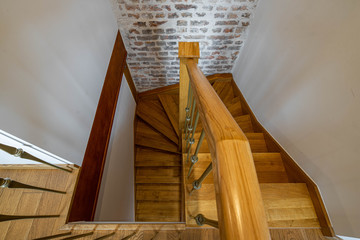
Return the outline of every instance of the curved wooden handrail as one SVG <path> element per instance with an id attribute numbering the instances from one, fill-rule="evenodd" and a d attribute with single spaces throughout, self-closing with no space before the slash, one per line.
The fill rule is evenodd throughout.
<path id="1" fill-rule="evenodd" d="M 219 224 L 221 239 L 234 240 L 252 240 L 268 240 L 270 237 L 264 208 L 259 185 L 248 139 L 242 131 L 212 87 L 207 79 L 199 68 L 195 60 L 187 58 L 186 65 L 202 123 L 207 137 L 209 146 L 213 161 L 215 186 Z"/>

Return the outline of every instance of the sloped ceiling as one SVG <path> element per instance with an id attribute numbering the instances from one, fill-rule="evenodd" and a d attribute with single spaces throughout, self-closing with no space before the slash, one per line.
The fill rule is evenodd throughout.
<path id="1" fill-rule="evenodd" d="M 199 64 L 205 75 L 231 72 L 233 65 L 246 38 L 246 33 L 255 9 L 257 0 L 137 0 L 112 0 L 113 8 L 118 24 L 121 33 L 128 52 L 127 62 L 138 91 L 143 91 L 177 83 L 179 79 L 178 41 L 193 41 L 200 42 L 201 57 Z"/>

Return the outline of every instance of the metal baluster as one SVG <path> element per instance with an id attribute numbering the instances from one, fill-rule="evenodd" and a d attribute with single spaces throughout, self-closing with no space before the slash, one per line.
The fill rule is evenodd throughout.
<path id="1" fill-rule="evenodd" d="M 66 194 L 66 192 L 62 191 L 61 191 L 50 189 L 38 187 L 25 184 L 12 180 L 9 178 L 0 178 L 0 188 L 19 188 L 32 189 L 46 191 L 55 193 Z"/>
<path id="2" fill-rule="evenodd" d="M 186 130 L 186 132 L 185 139 L 187 140 L 190 135 L 191 131 L 192 133 L 193 127 L 193 123 L 195 110 L 196 106 L 196 102 L 195 98 L 193 98 L 192 107 L 191 116 L 190 114 L 191 119 L 190 124 L 189 122 Z"/>
<path id="3" fill-rule="evenodd" d="M 88 232 L 90 233 L 81 234 L 72 236 L 65 238 L 61 239 L 64 240 L 71 240 L 81 238 L 92 235 L 95 233 L 93 232 Z"/>
<path id="4" fill-rule="evenodd" d="M 192 91 L 191 85 L 189 80 L 188 96 L 187 107 L 185 109 L 186 113 L 186 117 L 184 125 L 184 133 L 186 134 L 187 125 L 190 120 L 190 117 L 189 112 L 191 107 L 190 104 L 192 101 L 192 96 L 193 98 Z"/>
<path id="5" fill-rule="evenodd" d="M 60 217 L 60 215 L 24 215 L 4 215 L 0 214 L 0 222 L 10 221 L 14 220 L 31 219 L 47 218 Z"/>
<path id="6" fill-rule="evenodd" d="M 47 240 L 56 238 L 65 236 L 70 235 L 71 235 L 71 232 L 65 232 L 67 233 L 63 233 L 49 236 L 32 239 L 35 240 Z"/>
<path id="7" fill-rule="evenodd" d="M 210 163 L 206 170 L 204 172 L 199 179 L 194 181 L 192 185 L 193 185 L 193 187 L 191 191 L 190 192 L 190 196 L 191 194 L 194 190 L 197 190 L 201 188 L 202 183 L 207 176 L 208 176 L 212 169 L 212 163 Z"/>
<path id="8" fill-rule="evenodd" d="M 194 142 L 194 135 L 196 131 L 197 126 L 199 118 L 199 111 L 197 111 L 195 119 L 195 121 L 193 129 L 191 136 L 188 140 L 187 142 L 186 140 L 186 147 L 185 150 L 186 148 L 188 152 Z M 190 143 L 190 147 L 189 145 Z"/>
<path id="9" fill-rule="evenodd" d="M 48 165 L 61 170 L 71 173 L 72 171 L 73 170 L 63 168 L 53 164 L 49 163 L 34 156 L 26 152 L 22 149 L 21 148 L 17 148 L 3 144 L 0 143 L 0 149 L 16 157 L 19 157 L 28 160 L 34 161 Z"/>
<path id="10" fill-rule="evenodd" d="M 200 148 L 202 144 L 202 142 L 205 136 L 205 132 L 204 129 L 203 129 L 199 138 L 198 142 L 194 155 L 191 156 L 191 161 L 195 163 L 197 162 L 198 158 L 197 156 L 199 152 Z M 186 163 L 190 162 L 189 161 L 190 155 L 190 147 L 188 150 L 187 160 Z M 192 167 L 191 165 L 190 168 Z"/>
<path id="11" fill-rule="evenodd" d="M 96 240 L 100 240 L 105 239 L 114 235 L 115 235 L 115 232 L 109 234 L 93 239 Z"/>
<path id="12" fill-rule="evenodd" d="M 205 218 L 202 214 L 199 214 L 194 218 L 198 226 L 203 226 L 205 224 L 212 226 L 216 228 L 218 228 L 218 221 L 213 220 Z"/>

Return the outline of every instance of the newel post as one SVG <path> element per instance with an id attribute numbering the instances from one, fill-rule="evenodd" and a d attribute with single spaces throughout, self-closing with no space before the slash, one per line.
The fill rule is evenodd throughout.
<path id="1" fill-rule="evenodd" d="M 180 71 L 179 94 L 179 131 L 181 131 L 184 127 L 185 117 L 186 115 L 185 110 L 187 103 L 188 94 L 189 80 L 189 75 L 186 67 L 186 63 L 188 59 L 194 59 L 196 63 L 197 63 L 200 56 L 199 43 L 197 42 L 179 42 L 179 46 L 178 55 L 180 59 Z"/>

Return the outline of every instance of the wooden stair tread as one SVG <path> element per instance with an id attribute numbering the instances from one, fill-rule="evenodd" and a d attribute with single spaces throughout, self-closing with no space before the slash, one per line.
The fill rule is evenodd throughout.
<path id="1" fill-rule="evenodd" d="M 251 149 L 253 153 L 268 152 L 268 151 L 265 139 L 263 133 L 245 133 L 246 137 L 248 138 Z M 209 153 L 209 149 L 207 141 L 205 136 L 199 151 L 201 153 Z M 192 147 L 190 151 L 192 153 L 194 153 L 196 148 L 197 143 L 201 133 L 197 131 L 194 135 L 195 142 Z M 182 144 L 186 144 L 184 139 Z M 183 140 L 184 138 L 184 133 L 183 135 Z"/>
<path id="2" fill-rule="evenodd" d="M 165 152 L 152 149 L 146 148 L 137 147 L 136 153 L 136 157 L 135 166 L 143 166 L 141 167 L 150 166 L 148 167 L 155 166 L 181 166 L 181 155 L 179 154 Z"/>
<path id="3" fill-rule="evenodd" d="M 253 156 L 256 171 L 258 177 L 259 183 L 284 183 L 289 182 L 280 154 L 278 153 L 254 153 Z M 188 177 L 187 182 L 191 183 L 199 178 L 211 162 L 211 157 L 210 153 L 198 153 L 198 161 L 195 165 L 192 171 L 190 176 Z M 213 175 L 210 173 L 203 183 L 208 184 L 213 184 L 214 182 Z M 187 176 L 190 164 L 190 163 L 184 167 L 186 175 Z M 186 161 L 187 157 L 185 153 L 183 161 Z"/>
<path id="4" fill-rule="evenodd" d="M 172 152 L 178 152 L 178 146 L 167 138 L 163 136 L 163 135 L 152 128 L 147 124 L 141 120 L 138 120 L 136 128 L 135 144 L 138 145 L 153 148 L 167 151 Z"/>
<path id="5" fill-rule="evenodd" d="M 304 228 L 308 228 L 312 227 L 316 228 L 320 227 L 310 196 L 305 183 L 261 183 L 260 186 L 262 196 L 269 227 L 274 228 L 291 228 L 295 227 Z M 214 185 L 210 184 L 204 184 L 205 191 L 202 194 L 201 190 L 203 189 L 198 190 L 189 197 L 187 198 L 186 205 L 188 216 L 194 216 L 200 211 L 205 216 L 210 216 L 217 221 L 215 217 L 217 213 L 215 195 Z M 195 222 L 189 217 L 187 219 L 187 225 L 194 226 Z M 187 188 L 191 188 L 190 184 L 188 184 Z"/>
<path id="6" fill-rule="evenodd" d="M 242 106 L 241 107 L 241 102 L 233 102 L 235 103 L 228 104 L 228 106 L 227 107 L 232 116 L 235 117 L 243 115 Z"/>
<path id="7" fill-rule="evenodd" d="M 136 200 L 139 201 L 180 201 L 181 197 L 181 184 L 152 184 L 154 183 L 148 184 L 149 183 L 145 184 L 137 184 L 136 187 Z"/>
<path id="8" fill-rule="evenodd" d="M 172 126 L 172 125 L 163 108 L 159 100 L 155 99 L 157 100 L 154 100 L 142 101 L 138 103 L 136 112 L 139 117 L 146 122 L 151 126 L 168 138 L 176 144 L 178 144 L 178 137 Z"/>
<path id="9" fill-rule="evenodd" d="M 181 167 L 136 167 L 136 183 L 181 183 Z"/>
<path id="10" fill-rule="evenodd" d="M 270 229 L 271 239 L 274 240 L 294 240 L 292 239 L 301 240 L 328 240 L 331 238 L 325 238 L 322 233 L 320 229 L 315 229 L 307 228 L 309 229 L 303 228 L 291 228 L 287 229 Z"/>
<path id="11" fill-rule="evenodd" d="M 177 135 L 179 136 L 179 97 L 178 95 L 162 94 L 160 95 L 158 95 L 160 101 Z"/>
<path id="12" fill-rule="evenodd" d="M 249 132 L 254 132 L 252 124 L 250 115 L 246 114 L 248 115 L 243 115 L 235 117 L 234 118 L 237 123 L 244 133 Z M 198 132 L 202 131 L 202 125 L 200 120 L 196 129 L 196 132 Z"/>
<path id="13" fill-rule="evenodd" d="M 155 222 L 179 222 L 181 215 L 181 201 L 137 201 L 136 206 L 136 221 Z"/>

